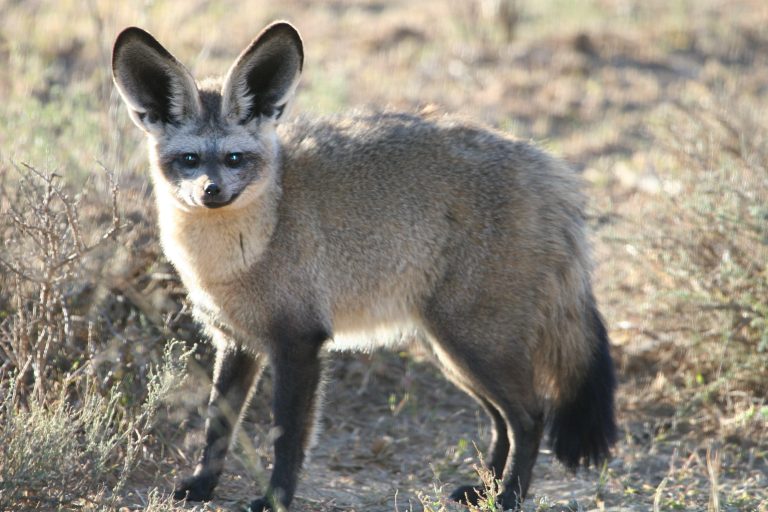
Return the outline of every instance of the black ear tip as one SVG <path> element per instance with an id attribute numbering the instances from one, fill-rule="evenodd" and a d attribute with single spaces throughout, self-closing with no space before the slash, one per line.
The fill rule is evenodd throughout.
<path id="1" fill-rule="evenodd" d="M 154 51 L 167 58 L 174 59 L 172 55 L 148 32 L 138 27 L 131 26 L 122 30 L 116 38 L 113 48 L 113 56 L 112 54 L 113 67 L 121 50 L 132 45 L 149 48 Z"/>
<path id="2" fill-rule="evenodd" d="M 112 57 L 112 63 L 114 68 L 121 51 L 133 43 L 146 41 L 147 38 L 152 38 L 152 36 L 142 29 L 134 26 L 130 26 L 121 31 L 116 38 L 113 46 Z"/>
<path id="3" fill-rule="evenodd" d="M 303 63 L 304 54 L 303 51 L 303 41 L 299 32 L 294 25 L 287 21 L 281 20 L 273 22 L 265 28 L 257 38 L 257 40 L 262 40 L 268 38 L 277 37 L 286 38 L 292 41 L 299 55 L 301 63 Z"/>
<path id="4" fill-rule="evenodd" d="M 263 33 L 272 32 L 280 32 L 293 34 L 296 38 L 300 40 L 300 35 L 298 31 L 293 24 L 287 21 L 283 20 L 276 20 L 265 27 Z"/>
<path id="5" fill-rule="evenodd" d="M 121 31 L 116 38 L 114 46 L 115 49 L 129 42 L 136 41 L 143 41 L 154 40 L 153 36 L 141 28 L 133 26 L 129 26 Z"/>

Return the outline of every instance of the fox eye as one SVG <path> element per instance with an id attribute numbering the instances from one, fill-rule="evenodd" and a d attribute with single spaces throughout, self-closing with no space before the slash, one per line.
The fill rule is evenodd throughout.
<path id="1" fill-rule="evenodd" d="M 196 168 L 199 164 L 200 159 L 198 154 L 194 153 L 183 153 L 179 158 L 180 163 L 187 168 Z"/>
<path id="2" fill-rule="evenodd" d="M 243 154 L 239 152 L 234 152 L 230 153 L 227 153 L 225 157 L 225 164 L 227 167 L 234 168 L 240 167 L 244 161 Z"/>

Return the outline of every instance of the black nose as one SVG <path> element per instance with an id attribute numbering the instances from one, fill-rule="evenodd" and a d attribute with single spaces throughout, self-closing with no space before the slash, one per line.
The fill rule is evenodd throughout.
<path id="1" fill-rule="evenodd" d="M 204 190 L 206 196 L 210 197 L 214 197 L 218 196 L 221 191 L 220 187 L 215 183 L 214 182 L 210 182 L 205 185 Z"/>

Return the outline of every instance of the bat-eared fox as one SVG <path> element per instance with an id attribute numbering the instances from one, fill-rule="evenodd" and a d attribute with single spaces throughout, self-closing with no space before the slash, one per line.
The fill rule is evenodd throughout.
<path id="1" fill-rule="evenodd" d="M 591 263 L 584 223 L 584 199 L 579 178 L 561 162 L 529 144 L 449 116 L 384 112 L 283 121 L 283 114 L 296 89 L 303 63 L 303 42 L 296 28 L 280 21 L 266 27 L 240 55 L 223 78 L 196 82 L 191 73 L 148 33 L 132 26 L 118 35 L 113 52 L 113 77 L 133 121 L 146 133 L 163 250 L 185 284 L 197 318 L 217 348 L 203 453 L 191 476 L 181 481 L 174 493 L 178 499 L 210 500 L 235 430 L 263 368 L 269 363 L 273 373 L 274 466 L 268 486 L 249 508 L 254 511 L 283 509 L 291 503 L 317 415 L 324 348 L 371 349 L 394 342 L 365 334 L 384 329 L 417 329 L 447 378 L 480 403 L 492 421 L 492 442 L 484 465 L 503 483 L 498 502 L 506 509 L 518 509 L 526 495 L 545 428 L 555 456 L 571 469 L 604 461 L 617 435 L 614 414 L 615 378 L 608 337 L 590 286 Z M 476 504 L 484 491 L 481 485 L 464 485 L 451 494 L 454 500 Z"/>

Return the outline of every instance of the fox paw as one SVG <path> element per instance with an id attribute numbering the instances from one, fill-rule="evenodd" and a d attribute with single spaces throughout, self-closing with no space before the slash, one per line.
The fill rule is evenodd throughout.
<path id="1" fill-rule="evenodd" d="M 178 484 L 174 490 L 174 500 L 201 501 L 210 501 L 218 479 L 215 475 L 202 473 L 204 474 L 196 475 L 185 478 Z"/>
<path id="2" fill-rule="evenodd" d="M 263 497 L 252 501 L 248 508 L 248 512 L 263 512 L 272 511 L 273 509 L 269 501 L 266 497 Z"/>
<path id="3" fill-rule="evenodd" d="M 482 486 L 465 485 L 456 489 L 450 496 L 451 500 L 467 505 L 476 506 L 481 498 L 485 496 L 485 492 Z"/>

